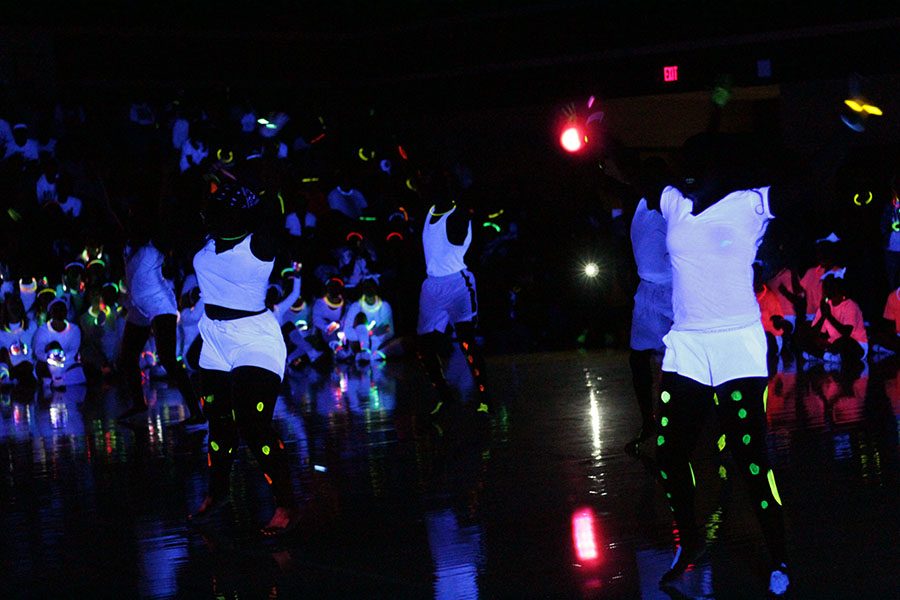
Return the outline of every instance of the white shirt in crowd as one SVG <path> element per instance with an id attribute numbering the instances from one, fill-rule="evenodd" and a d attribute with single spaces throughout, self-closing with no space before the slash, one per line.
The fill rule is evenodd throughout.
<path id="1" fill-rule="evenodd" d="M 327 199 L 330 208 L 340 212 L 354 220 L 358 220 L 362 215 L 362 211 L 368 206 L 365 198 L 361 192 L 353 188 L 346 190 L 338 186 L 330 192 Z"/>
<path id="2" fill-rule="evenodd" d="M 51 322 L 48 322 L 37 329 L 33 338 L 34 350 L 34 354 L 37 360 L 46 361 L 48 356 L 47 347 L 49 344 L 55 341 L 59 343 L 65 354 L 67 364 L 75 363 L 81 343 L 81 332 L 79 326 L 71 322 L 67 321 L 63 331 L 59 332 L 53 329 Z"/>
<path id="3" fill-rule="evenodd" d="M 38 204 L 42 206 L 50 202 L 53 202 L 57 200 L 56 182 L 55 177 L 52 181 L 47 178 L 46 174 L 42 174 L 38 179 L 36 183 L 36 196 Z"/>
<path id="4" fill-rule="evenodd" d="M 208 155 L 208 148 L 201 142 L 194 141 L 188 138 L 183 143 L 181 149 L 180 169 L 183 173 L 193 166 L 199 165 Z"/>

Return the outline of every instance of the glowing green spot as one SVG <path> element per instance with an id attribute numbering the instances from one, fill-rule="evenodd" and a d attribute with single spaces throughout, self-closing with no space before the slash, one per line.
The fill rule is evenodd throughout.
<path id="1" fill-rule="evenodd" d="M 720 405 L 719 404 L 719 401 L 716 393 L 714 393 L 713 399 L 716 406 Z"/>
<path id="2" fill-rule="evenodd" d="M 668 493 L 667 491 L 666 496 L 669 499 L 673 498 L 672 497 L 671 493 Z"/>
<path id="3" fill-rule="evenodd" d="M 761 503 L 762 510 L 763 509 L 767 509 L 768 507 L 769 506 L 767 501 L 763 500 Z"/>
<path id="4" fill-rule="evenodd" d="M 744 445 L 749 445 L 749 444 L 751 440 L 751 436 L 748 434 L 744 434 L 742 438 L 742 441 Z"/>
<path id="5" fill-rule="evenodd" d="M 262 445 L 262 450 L 263 454 L 268 456 L 269 455 L 271 450 L 269 446 L 268 445 L 264 445 L 263 447 Z"/>
<path id="6" fill-rule="evenodd" d="M 752 475 L 758 475 L 760 471 L 760 470 L 759 466 L 754 463 L 749 464 L 749 469 Z"/>
<path id="7" fill-rule="evenodd" d="M 746 410 L 742 408 L 742 409 L 739 410 L 738 415 L 740 419 L 744 419 L 746 418 L 748 413 L 747 412 Z"/>
<path id="8" fill-rule="evenodd" d="M 734 401 L 739 401 L 742 399 L 742 395 L 740 391 L 736 390 L 731 393 L 731 399 Z"/>
<path id="9" fill-rule="evenodd" d="M 723 451 L 726 445 L 726 435 L 722 434 L 718 440 L 717 443 L 718 448 L 720 452 Z"/>
<path id="10" fill-rule="evenodd" d="M 212 403 L 214 400 L 214 395 L 210 394 L 205 397 L 205 402 L 208 403 Z"/>
<path id="11" fill-rule="evenodd" d="M 234 409 L 231 410 L 232 419 L 236 421 L 236 415 Z"/>
<path id="12" fill-rule="evenodd" d="M 657 439 L 657 446 L 661 446 L 665 443 L 665 439 L 664 436 L 660 435 L 659 435 Z"/>
<path id="13" fill-rule="evenodd" d="M 774 474 L 772 470 L 770 469 L 767 474 L 767 476 L 770 487 L 771 492 L 776 502 L 780 505 L 782 504 L 775 481 Z"/>
<path id="14" fill-rule="evenodd" d="M 723 480 L 727 480 L 727 471 L 725 467 L 724 466 L 720 466 L 718 471 L 719 477 Z"/>
<path id="15" fill-rule="evenodd" d="M 669 421 L 670 420 L 666 417 L 662 417 L 661 421 L 661 425 L 664 427 L 666 427 L 668 425 Z"/>
<path id="16" fill-rule="evenodd" d="M 256 408 L 258 412 L 262 412 L 264 409 L 264 403 L 262 402 L 258 402 L 256 406 Z"/>
<path id="17" fill-rule="evenodd" d="M 692 480 L 692 483 L 693 487 L 696 487 L 696 481 L 693 469 L 691 464 L 689 461 L 689 467 Z"/>
<path id="18" fill-rule="evenodd" d="M 768 387 L 766 387 L 764 391 L 763 396 L 764 413 L 767 412 L 767 405 L 768 391 Z"/>
<path id="19" fill-rule="evenodd" d="M 664 404 L 669 402 L 671 398 L 671 394 L 667 391 L 663 391 L 661 394 L 661 399 Z"/>
<path id="20" fill-rule="evenodd" d="M 663 480 L 667 480 L 668 478 L 666 472 L 661 470 L 660 473 L 661 476 Z"/>
<path id="21" fill-rule="evenodd" d="M 214 452 L 219 450 L 219 445 L 214 441 L 210 441 L 210 446 Z"/>

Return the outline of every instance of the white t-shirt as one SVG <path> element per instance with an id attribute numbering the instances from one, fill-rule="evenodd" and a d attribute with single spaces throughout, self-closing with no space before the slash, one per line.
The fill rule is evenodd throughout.
<path id="1" fill-rule="evenodd" d="M 50 202 L 53 202 L 57 200 L 56 182 L 48 180 L 45 174 L 42 174 L 38 179 L 36 183 L 36 196 L 38 204 L 42 206 Z"/>
<path id="2" fill-rule="evenodd" d="M 642 198 L 638 204 L 631 224 L 630 233 L 635 261 L 640 279 L 661 285 L 672 286 L 672 268 L 666 243 L 666 235 L 667 225 L 666 221 L 660 212 L 648 209 L 646 200 Z"/>
<path id="3" fill-rule="evenodd" d="M 146 315 L 171 314 L 178 314 L 174 293 L 174 283 L 163 276 L 162 270 L 164 257 L 158 249 L 150 243 L 138 248 L 125 247 L 125 282 L 128 293 L 127 299 L 129 308 L 136 308 Z"/>
<path id="4" fill-rule="evenodd" d="M 367 201 L 361 192 L 355 189 L 345 190 L 338 186 L 329 193 L 327 200 L 330 208 L 341 212 L 353 220 L 358 220 L 361 215 L 363 210 L 367 207 Z"/>
<path id="5" fill-rule="evenodd" d="M 701 331 L 739 327 L 760 321 L 760 312 L 752 284 L 753 279 L 752 264 L 768 222 L 773 218 L 768 205 L 768 187 L 733 192 L 697 215 L 690 214 L 694 203 L 674 187 L 666 187 L 661 196 L 661 211 L 667 222 L 667 244 L 673 268 L 673 288 L 674 330 Z"/>
<path id="6" fill-rule="evenodd" d="M 22 154 L 26 160 L 37 160 L 39 156 L 39 146 L 37 141 L 33 139 L 27 139 L 25 143 L 21 146 L 16 143 L 14 139 L 10 139 L 6 145 L 5 159 L 15 154 Z"/>
<path id="7" fill-rule="evenodd" d="M 33 338 L 34 350 L 34 354 L 37 359 L 46 362 L 48 355 L 46 348 L 51 342 L 56 341 L 60 344 L 65 354 L 67 365 L 76 362 L 77 355 L 81 344 L 81 332 L 79 327 L 75 324 L 67 321 L 65 328 L 61 333 L 52 328 L 51 322 L 46 323 L 37 329 Z"/>
<path id="8" fill-rule="evenodd" d="M 59 205 L 64 214 L 73 218 L 79 218 L 82 210 L 82 200 L 72 196 L 67 196 L 67 198 L 59 203 Z"/>

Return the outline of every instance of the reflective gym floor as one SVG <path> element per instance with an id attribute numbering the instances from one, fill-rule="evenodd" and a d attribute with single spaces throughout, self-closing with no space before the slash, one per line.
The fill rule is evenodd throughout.
<path id="1" fill-rule="evenodd" d="M 219 519 L 197 530 L 184 520 L 205 494 L 206 430 L 188 431 L 176 424 L 186 415 L 177 392 L 156 381 L 147 390 L 152 405 L 146 417 L 126 426 L 114 419 L 127 406 L 114 389 L 74 388 L 37 400 L 16 390 L 2 396 L 0 423 L 0 597 L 38 597 L 266 599 L 283 598 L 763 598 L 767 581 L 767 556 L 741 481 L 731 476 L 729 460 L 717 452 L 715 417 L 711 410 L 695 457 L 700 511 L 711 546 L 706 558 L 674 586 L 660 591 L 657 582 L 671 560 L 672 522 L 653 468 L 651 446 L 643 458 L 627 457 L 622 448 L 635 433 L 639 420 L 625 352 L 603 351 L 492 357 L 487 364 L 497 404 L 492 431 L 479 432 L 469 406 L 448 409 L 436 423 L 425 417 L 433 397 L 421 371 L 410 359 L 362 369 L 348 366 L 290 374 L 275 419 L 290 452 L 294 486 L 304 510 L 300 528 L 279 540 L 262 540 L 257 531 L 274 510 L 268 487 L 250 455 L 242 448 L 232 477 L 232 501 Z M 889 356 L 860 374 L 832 370 L 783 368 L 771 379 L 768 407 L 770 449 L 786 509 L 794 598 L 896 598 L 900 589 L 898 427 L 900 401 L 900 360 Z M 464 396 L 470 386 L 458 356 L 447 371 Z"/>

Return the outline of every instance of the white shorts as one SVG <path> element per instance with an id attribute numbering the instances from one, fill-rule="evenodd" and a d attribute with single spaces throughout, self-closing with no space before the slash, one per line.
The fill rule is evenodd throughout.
<path id="1" fill-rule="evenodd" d="M 204 314 L 201 318 L 198 325 L 203 342 L 199 360 L 199 368 L 229 372 L 237 367 L 252 366 L 268 370 L 283 378 L 286 358 L 286 348 L 281 330 L 272 312 L 268 310 L 257 315 L 231 320 L 211 320 Z"/>
<path id="2" fill-rule="evenodd" d="M 634 306 L 632 320 L 630 347 L 635 350 L 656 350 L 663 351 L 665 347 L 662 339 L 669 331 L 673 323 L 672 290 L 671 285 L 661 285 L 641 280 L 634 298 Z"/>
<path id="3" fill-rule="evenodd" d="M 473 321 L 477 315 L 477 300 L 475 279 L 471 272 L 464 270 L 454 274 L 440 277 L 427 277 L 421 287 L 417 333 L 421 335 L 433 332 L 445 332 L 450 325 L 462 322 Z"/>
<path id="4" fill-rule="evenodd" d="M 150 326 L 153 319 L 158 316 L 163 315 L 178 315 L 178 310 L 174 294 L 171 290 L 167 293 L 162 291 L 149 297 L 138 299 L 129 298 L 126 306 L 127 310 L 126 320 L 136 325 L 144 327 Z"/>
<path id="5" fill-rule="evenodd" d="M 663 338 L 666 348 L 662 365 L 662 371 L 675 372 L 707 386 L 717 386 L 725 382 L 746 377 L 767 377 L 767 343 L 761 322 L 757 321 L 746 326 L 713 331 L 686 331 L 672 330 Z"/>

